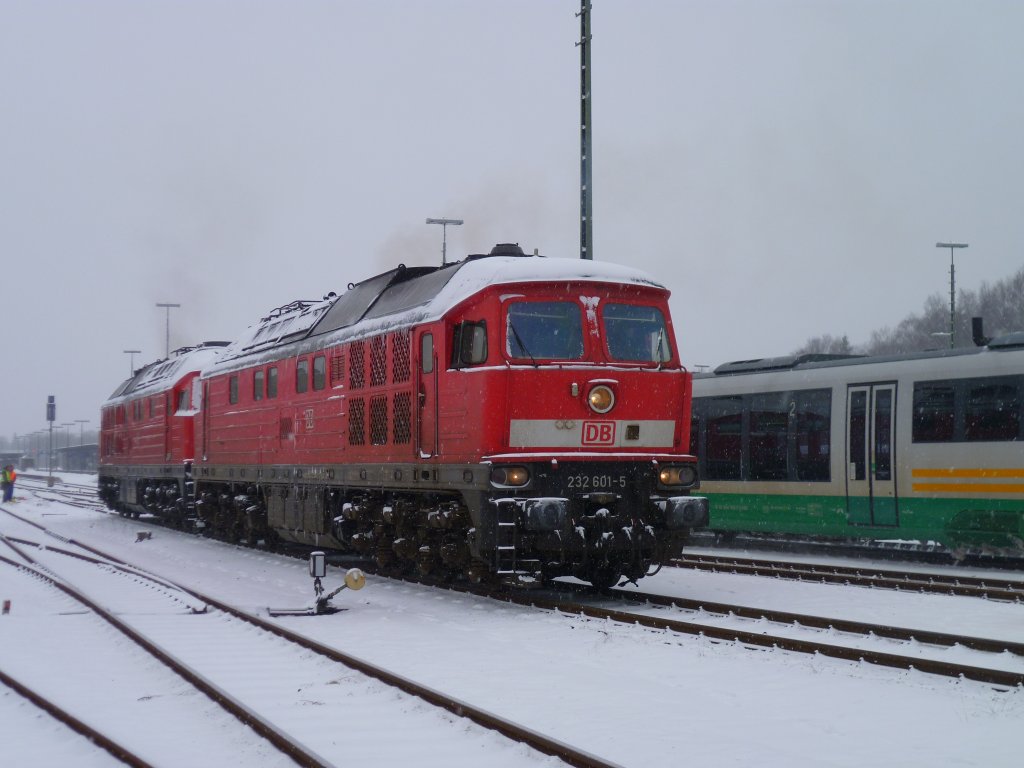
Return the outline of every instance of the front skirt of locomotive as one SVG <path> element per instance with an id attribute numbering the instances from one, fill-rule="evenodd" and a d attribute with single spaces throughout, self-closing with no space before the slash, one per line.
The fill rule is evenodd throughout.
<path id="1" fill-rule="evenodd" d="M 708 525 L 708 505 L 705 497 L 687 495 L 687 490 L 657 485 L 657 466 L 650 461 L 550 462 L 529 464 L 530 482 L 527 488 L 500 489 L 491 493 L 480 511 L 484 523 L 473 532 L 472 550 L 493 553 L 494 571 L 500 575 L 537 573 L 545 577 L 573 576 L 600 586 L 609 586 L 623 576 L 632 580 L 645 576 L 651 568 L 679 555 L 691 529 Z"/>

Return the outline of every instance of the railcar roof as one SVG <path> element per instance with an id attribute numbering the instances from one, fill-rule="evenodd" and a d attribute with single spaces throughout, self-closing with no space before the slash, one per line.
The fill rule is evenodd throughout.
<path id="1" fill-rule="evenodd" d="M 969 347 L 939 350 L 932 350 L 909 354 L 878 356 L 852 355 L 809 354 L 737 361 L 722 364 L 710 372 L 694 374 L 694 378 L 720 378 L 733 375 L 821 369 L 884 363 L 963 357 L 980 354 L 987 350 L 996 351 L 1024 348 L 1024 333 L 1014 333 L 991 340 L 985 347 Z"/>
<path id="2" fill-rule="evenodd" d="M 218 372 L 252 363 L 249 358 L 294 342 L 316 338 L 318 344 L 330 344 L 439 318 L 448 310 L 489 286 L 496 285 L 561 281 L 627 284 L 665 291 L 666 287 L 641 271 L 610 263 L 535 256 L 472 256 L 462 261 L 439 267 L 399 267 L 350 286 L 340 297 L 332 293 L 319 302 L 296 302 L 271 314 L 249 329 L 227 349 L 214 368 Z"/>
<path id="3" fill-rule="evenodd" d="M 206 342 L 196 347 L 183 348 L 174 352 L 171 358 L 158 360 L 148 364 L 137 370 L 132 377 L 128 378 L 113 392 L 104 405 L 108 406 L 127 400 L 160 392 L 169 388 L 183 376 L 192 371 L 198 371 L 213 363 L 223 352 L 229 342 Z"/>

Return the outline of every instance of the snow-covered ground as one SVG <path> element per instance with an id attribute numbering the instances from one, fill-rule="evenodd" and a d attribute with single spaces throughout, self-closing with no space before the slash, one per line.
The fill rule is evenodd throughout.
<path id="1" fill-rule="evenodd" d="M 330 616 L 279 619 L 295 630 L 624 766 L 873 766 L 1019 766 L 1024 690 L 998 691 L 988 685 L 774 650 L 754 650 L 740 645 L 539 611 L 372 577 L 361 592 L 342 592 L 334 602 L 348 610 Z M 147 541 L 135 542 L 139 523 L 24 496 L 12 509 L 77 540 L 145 565 L 151 571 L 209 592 L 243 608 L 265 612 L 267 606 L 308 606 L 313 596 L 306 563 L 159 529 Z M 989 601 L 666 569 L 640 584 L 643 590 L 806 613 L 818 613 L 1024 642 L 1024 606 Z M 110 652 L 110 638 L 71 630 L 79 616 L 63 616 L 49 603 L 25 596 L 14 599 L 10 615 L 0 617 L 0 667 L 14 660 L 26 671 L 45 669 L 47 657 L 64 655 L 81 660 L 100 659 Z M 6 765 L 48 765 L 58 726 L 7 691 L 0 694 L 0 746 Z M 372 735 L 382 743 L 412 740 L 395 721 L 384 720 L 356 697 L 318 707 L 316 717 L 332 727 L 334 740 L 343 746 L 348 734 Z M 438 743 L 462 732 L 467 740 L 480 739 L 478 731 L 455 718 L 438 718 Z M 502 750 L 501 764 L 560 764 L 510 745 Z M 37 539 L 25 525 L 0 514 L 0 531 Z M 252 749 L 234 764 L 263 765 L 280 760 Z M 185 749 L 167 751 L 162 765 L 195 764 Z M 16 590 L 13 573 L 1 568 L 0 600 Z M 51 684 L 68 687 L 79 684 L 54 665 Z M 429 737 L 413 762 L 434 765 Z M 462 766 L 489 764 L 470 748 Z M 326 588 L 340 584 L 341 572 L 331 569 Z M 209 744 L 209 753 L 223 759 L 225 744 Z M 328 682 L 302 679 L 295 686 L 321 687 Z M 363 764 L 394 764 L 363 755 Z M 344 764 L 343 751 L 325 756 Z M 196 730 L 195 741 L 213 738 Z"/>

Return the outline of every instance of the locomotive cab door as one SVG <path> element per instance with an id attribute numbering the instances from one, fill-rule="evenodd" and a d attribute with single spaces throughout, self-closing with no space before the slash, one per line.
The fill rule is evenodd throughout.
<path id="1" fill-rule="evenodd" d="M 438 443 L 438 373 L 437 358 L 432 332 L 420 333 L 418 348 L 418 386 L 417 431 L 416 448 L 418 456 L 424 458 L 436 456 L 439 448 Z"/>
<path id="2" fill-rule="evenodd" d="M 847 436 L 846 445 L 846 477 L 848 522 L 852 525 L 898 526 L 898 503 L 896 483 L 895 419 L 896 383 L 855 385 L 848 388 L 846 415 Z"/>

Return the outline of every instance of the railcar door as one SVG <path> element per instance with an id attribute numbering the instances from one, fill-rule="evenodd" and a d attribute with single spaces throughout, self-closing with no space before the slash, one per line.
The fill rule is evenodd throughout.
<path id="1" fill-rule="evenodd" d="M 418 385 L 417 434 L 416 445 L 417 455 L 421 457 L 435 456 L 438 452 L 438 423 L 437 378 L 438 374 L 437 357 L 432 333 L 426 332 L 420 334 L 418 348 Z"/>
<path id="2" fill-rule="evenodd" d="M 895 421 L 896 383 L 855 385 L 848 388 L 846 416 L 847 432 L 846 447 L 848 522 L 852 525 L 898 526 L 898 501 L 896 483 Z"/>

